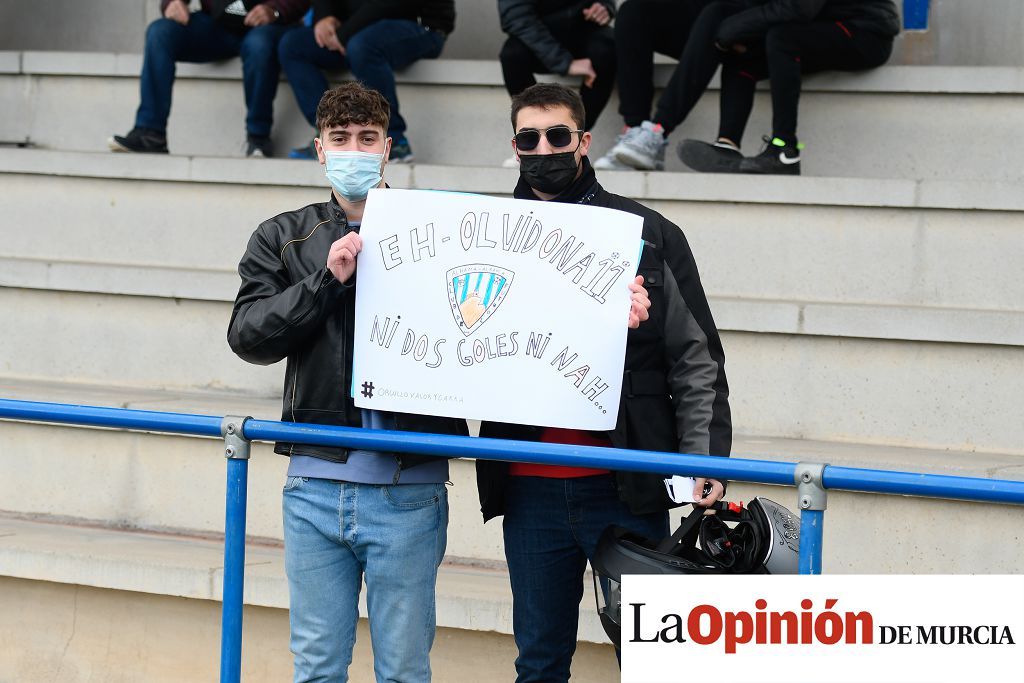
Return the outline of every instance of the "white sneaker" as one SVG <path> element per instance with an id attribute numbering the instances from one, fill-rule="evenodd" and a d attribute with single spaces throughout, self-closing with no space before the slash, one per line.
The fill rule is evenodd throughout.
<path id="1" fill-rule="evenodd" d="M 612 150 L 617 161 L 639 170 L 663 170 L 667 141 L 664 136 L 662 127 L 649 121 L 644 121 L 641 126 L 629 128 L 624 133 L 622 139 Z"/>
<path id="2" fill-rule="evenodd" d="M 501 164 L 502 168 L 514 169 L 518 169 L 520 165 L 519 159 L 515 155 L 505 160 Z"/>

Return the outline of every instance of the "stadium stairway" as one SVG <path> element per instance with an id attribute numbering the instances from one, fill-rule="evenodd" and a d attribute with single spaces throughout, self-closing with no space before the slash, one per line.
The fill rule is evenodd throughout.
<path id="1" fill-rule="evenodd" d="M 605 186 L 660 210 L 684 228 L 693 248 L 725 343 L 737 436 L 735 455 L 990 477 L 1024 479 L 1024 270 L 1024 201 L 1020 139 L 1011 132 L 1024 97 L 1024 68 L 887 67 L 870 74 L 812 81 L 804 98 L 802 131 L 808 144 L 804 178 L 758 178 L 682 173 L 675 162 L 665 174 L 601 173 Z M 0 140 L 33 143 L 29 148 L 0 147 L 0 311 L 0 394 L 4 397 L 214 414 L 278 417 L 281 368 L 249 366 L 233 356 L 223 340 L 245 240 L 261 219 L 327 196 L 326 182 L 316 163 L 240 158 L 242 109 L 237 64 L 181 67 L 170 128 L 171 156 L 114 155 L 104 151 L 106 136 L 129 129 L 137 95 L 138 55 L 0 52 Z M 0 659 L 0 680 L 115 680 L 116 663 L 145 650 L 146 680 L 209 680 L 215 671 L 224 470 L 219 444 L 210 439 L 0 422 L 0 596 L 15 608 L 0 615 L 0 639 L 19 645 Z M 1021 509 L 834 492 L 826 519 L 824 571 L 870 573 L 1014 573 L 1023 565 Z M 496 63 L 449 60 L 418 65 L 402 74 L 402 101 L 419 164 L 388 168 L 391 186 L 508 194 L 517 173 L 497 166 L 508 153 L 507 102 Z M 453 461 L 448 555 L 439 582 L 437 681 L 500 680 L 511 670 L 510 600 L 498 522 L 480 525 L 471 462 Z M 250 472 L 245 679 L 276 680 L 288 675 L 287 624 L 278 493 L 287 463 L 264 445 L 255 447 Z M 587 595 L 581 608 L 581 648 L 573 675 L 585 681 L 615 680 L 613 660 Z M 284 86 L 278 99 L 278 147 L 303 143 L 309 134 Z M 729 496 L 745 500 L 761 493 L 795 508 L 795 491 L 735 484 Z M 714 132 L 714 97 L 672 139 Z M 370 680 L 368 637 L 363 633 L 352 680 Z M 614 102 L 595 135 L 598 155 L 614 135 Z M 755 117 L 748 140 L 765 122 Z"/>

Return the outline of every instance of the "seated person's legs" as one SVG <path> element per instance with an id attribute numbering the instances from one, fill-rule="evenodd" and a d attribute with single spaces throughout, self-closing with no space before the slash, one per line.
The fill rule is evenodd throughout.
<path id="1" fill-rule="evenodd" d="M 516 37 L 511 36 L 504 43 L 499 54 L 504 84 L 510 96 L 514 96 L 536 83 L 534 73 L 546 73 L 546 67 L 526 45 Z"/>
<path id="2" fill-rule="evenodd" d="M 739 10 L 740 6 L 731 0 L 721 0 L 706 6 L 697 17 L 690 32 L 677 65 L 668 84 L 658 101 L 653 120 L 643 122 L 634 129 L 629 130 L 612 152 L 619 162 L 641 170 L 661 170 L 664 166 L 664 155 L 668 135 L 686 118 L 706 89 L 725 54 L 715 46 L 714 39 L 718 26 L 725 18 Z"/>
<path id="3" fill-rule="evenodd" d="M 853 32 L 839 22 L 821 21 L 804 24 L 781 24 L 770 29 L 765 38 L 766 57 L 770 74 L 773 112 L 772 135 L 765 138 L 766 148 L 759 156 L 743 160 L 740 171 L 752 173 L 773 173 L 800 174 L 800 147 L 796 133 L 798 108 L 803 74 L 826 70 L 859 70 L 877 67 L 887 60 L 891 52 L 892 38 L 868 32 Z"/>
<path id="4" fill-rule="evenodd" d="M 441 33 L 425 28 L 415 21 L 403 19 L 385 19 L 374 23 L 354 35 L 349 41 L 347 47 L 348 62 L 354 76 L 369 87 L 379 91 L 388 101 L 392 111 L 387 135 L 393 139 L 389 162 L 412 162 L 413 155 L 405 135 L 406 123 L 400 113 L 394 74 L 394 70 L 406 67 L 421 59 L 438 57 L 443 49 L 446 37 Z"/>
<path id="5" fill-rule="evenodd" d="M 616 16 L 615 32 L 618 61 L 619 111 L 627 127 L 636 127 L 650 118 L 651 103 L 654 95 L 653 74 L 653 60 L 655 52 L 678 59 L 683 50 L 695 16 L 692 9 L 697 2 L 681 2 L 677 0 L 627 0 L 619 9 Z"/>
<path id="6" fill-rule="evenodd" d="M 278 59 L 291 87 L 300 111 L 314 131 L 314 138 L 317 134 L 316 127 L 316 110 L 321 98 L 328 88 L 328 81 L 322 70 L 339 70 L 347 67 L 347 61 L 341 53 L 318 45 L 315 39 L 313 27 L 300 27 L 287 32 L 282 38 L 278 46 Z M 291 150 L 289 158 L 316 159 L 317 155 L 312 142 L 310 144 Z"/>
<path id="7" fill-rule="evenodd" d="M 611 151 L 594 161 L 594 168 L 609 170 L 632 170 L 632 166 L 618 162 L 614 154 L 615 148 L 633 128 L 639 129 L 642 122 L 649 119 L 653 94 L 654 54 L 658 53 L 675 58 L 681 53 L 696 14 L 696 8 L 706 0 L 627 0 L 617 11 L 614 30 L 617 56 L 617 81 L 619 92 L 619 113 L 623 116 L 624 128 L 613 144 Z"/>
<path id="8" fill-rule="evenodd" d="M 243 79 L 247 112 L 246 127 L 248 144 L 247 156 L 271 156 L 270 136 L 273 119 L 273 102 L 279 81 L 280 67 L 277 54 L 280 40 L 291 27 L 274 24 L 267 24 L 250 29 L 242 38 L 240 50 L 243 66 Z"/>
<path id="9" fill-rule="evenodd" d="M 614 33 L 611 28 L 593 26 L 580 33 L 579 46 L 571 45 L 570 50 L 574 57 L 580 57 L 589 59 L 596 74 L 596 78 L 591 86 L 581 84 L 580 93 L 586 110 L 585 130 L 591 130 L 608 102 L 615 84 L 616 66 L 617 60 Z"/>
<path id="10" fill-rule="evenodd" d="M 177 61 L 203 63 L 238 56 L 240 39 L 216 24 L 208 14 L 194 11 L 185 25 L 168 18 L 158 19 L 150 24 L 146 33 L 143 67 L 140 79 L 140 101 L 134 128 L 126 136 L 113 136 L 108 142 L 113 151 L 149 152 L 166 153 L 166 125 L 170 113 L 172 92 Z"/>
<path id="11" fill-rule="evenodd" d="M 553 73 L 583 77 L 580 93 L 585 103 L 587 115 L 585 126 L 590 129 L 607 103 L 615 82 L 615 66 L 616 60 L 613 31 L 607 24 L 611 19 L 611 11 L 602 3 L 595 2 L 584 5 L 579 11 L 560 10 L 547 15 L 509 18 L 503 17 L 503 26 L 509 35 L 500 52 L 504 83 L 510 95 L 514 96 L 536 83 L 534 73 Z M 509 167 L 518 167 L 518 160 L 513 156 L 502 165 Z"/>
<path id="12" fill-rule="evenodd" d="M 740 149 L 744 132 L 752 109 L 757 81 L 767 78 L 767 65 L 762 54 L 753 55 L 749 52 L 741 56 L 731 55 L 723 60 L 720 97 L 720 118 L 718 138 L 712 144 L 689 138 L 679 144 L 677 151 L 680 158 L 688 167 L 699 172 L 722 173 L 740 172 L 740 164 L 743 159 Z"/>

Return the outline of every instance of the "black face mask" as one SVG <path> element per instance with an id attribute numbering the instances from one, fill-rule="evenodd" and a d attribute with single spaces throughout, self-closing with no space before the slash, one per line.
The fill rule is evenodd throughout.
<path id="1" fill-rule="evenodd" d="M 574 151 L 561 153 L 547 154 L 520 155 L 520 174 L 530 187 L 542 192 L 555 195 L 559 194 L 569 187 L 575 179 L 579 168 Z"/>

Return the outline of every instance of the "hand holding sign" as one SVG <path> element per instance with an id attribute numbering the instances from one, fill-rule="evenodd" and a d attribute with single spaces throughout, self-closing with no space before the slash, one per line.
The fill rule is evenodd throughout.
<path id="1" fill-rule="evenodd" d="M 638 275 L 633 282 L 629 284 L 629 289 L 631 293 L 631 305 L 628 323 L 628 328 L 633 329 L 638 328 L 640 323 L 649 319 L 649 309 L 651 305 L 647 290 L 643 286 L 644 280 L 643 276 Z"/>
<path id="2" fill-rule="evenodd" d="M 356 269 L 356 260 L 359 253 L 362 249 L 362 240 L 359 234 L 355 232 L 349 232 L 341 238 L 333 243 L 329 252 L 326 266 L 338 281 L 343 283 L 347 282 Z"/>

